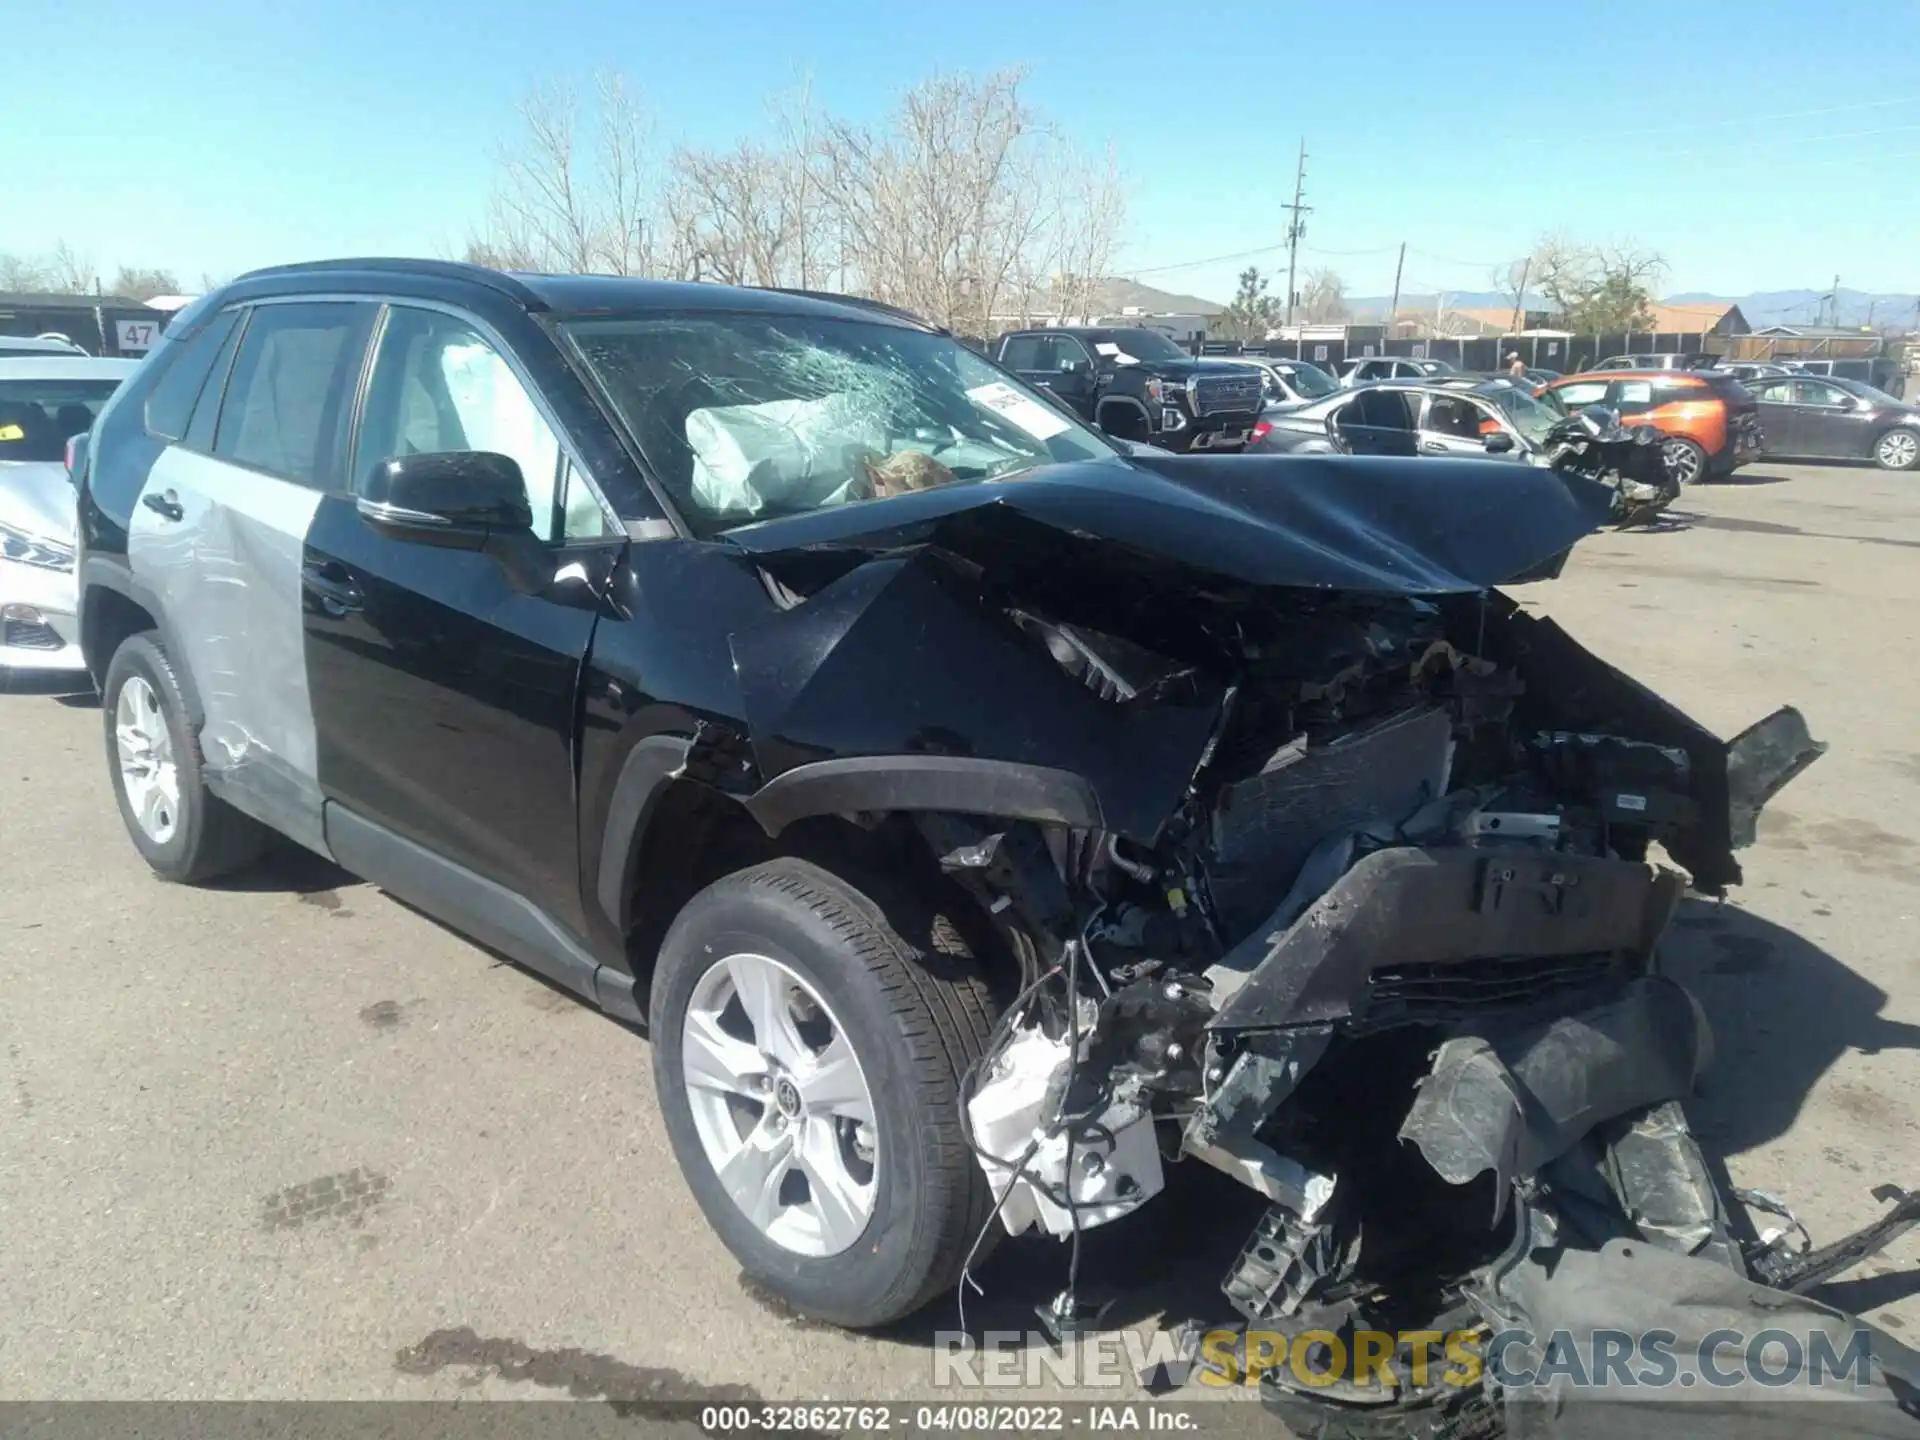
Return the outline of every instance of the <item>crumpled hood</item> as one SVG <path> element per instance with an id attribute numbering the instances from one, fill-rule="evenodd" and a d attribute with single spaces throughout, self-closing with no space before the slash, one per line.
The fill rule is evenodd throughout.
<path id="1" fill-rule="evenodd" d="M 0 521 L 37 537 L 71 543 L 76 533 L 76 497 L 63 463 L 37 462 L 0 462 Z"/>
<path id="2" fill-rule="evenodd" d="M 1249 584 L 1413 596 L 1473 592 L 1531 576 L 1605 521 L 1612 496 L 1608 487 L 1546 470 L 1494 461 L 1332 456 L 1164 456 L 1080 462 L 1045 467 L 1005 480 L 967 483 L 741 526 L 724 532 L 725 538 L 757 556 L 812 549 L 888 550 L 925 543 L 980 563 L 1002 564 L 1028 540 L 1069 564 L 1077 542 L 1105 542 L 1140 557 Z"/>

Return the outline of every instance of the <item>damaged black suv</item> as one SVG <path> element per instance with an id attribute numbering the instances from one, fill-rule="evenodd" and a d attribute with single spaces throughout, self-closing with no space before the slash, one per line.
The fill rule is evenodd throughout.
<path id="1" fill-rule="evenodd" d="M 1658 966 L 1658 941 L 1683 887 L 1725 888 L 1760 803 L 1818 751 L 1790 709 L 1726 744 L 1493 588 L 1557 564 L 1609 512 L 1606 488 L 1544 470 L 1463 461 L 1444 487 L 1417 461 L 1126 454 L 978 354 L 911 318 L 818 296 L 612 279 L 515 277 L 444 263 L 360 260 L 257 272 L 197 302 L 101 416 L 79 482 L 83 645 L 102 692 L 111 782 L 133 842 L 162 877 L 199 883 L 250 862 L 276 830 L 646 1029 L 673 1150 L 702 1209 L 751 1276 L 814 1316 L 874 1326 L 951 1290 L 990 1234 L 1035 1226 L 1064 1237 L 1136 1210 L 1182 1154 L 1237 1175 L 1272 1204 L 1226 1289 L 1249 1317 L 1277 1326 L 1431 1323 L 1443 1312 L 1564 1319 L 1566 1277 L 1632 1239 L 1648 1311 L 1806 1273 L 1737 1239 L 1677 1105 L 1709 1053 L 1698 1007 Z"/>

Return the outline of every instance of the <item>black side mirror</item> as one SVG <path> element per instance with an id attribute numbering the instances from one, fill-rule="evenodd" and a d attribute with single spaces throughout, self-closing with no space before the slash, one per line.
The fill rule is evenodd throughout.
<path id="1" fill-rule="evenodd" d="M 420 537 L 409 534 L 395 538 L 423 538 L 431 534 L 485 538 L 486 531 L 531 529 L 532 517 L 526 484 L 516 460 L 493 452 L 449 452 L 401 456 L 376 463 L 361 490 L 360 511 L 375 528 L 420 530 Z M 455 543 L 451 548 L 479 548 Z"/>
<path id="2" fill-rule="evenodd" d="M 447 452 L 404 456 L 378 462 L 369 473 L 356 507 L 367 526 L 391 539 L 443 548 L 485 552 L 500 563 L 515 588 L 529 594 L 544 588 L 553 579 L 553 558 L 533 533 L 530 500 L 521 470 L 515 459 L 493 452 Z"/>
<path id="3" fill-rule="evenodd" d="M 1513 436 L 1502 431 L 1485 436 L 1484 447 L 1487 453 L 1495 455 L 1509 453 L 1515 448 Z"/>

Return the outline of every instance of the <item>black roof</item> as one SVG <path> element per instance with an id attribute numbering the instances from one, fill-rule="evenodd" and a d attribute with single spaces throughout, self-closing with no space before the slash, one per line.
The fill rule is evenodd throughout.
<path id="1" fill-rule="evenodd" d="M 235 283 L 246 285 L 278 279 L 326 278 L 372 286 L 396 276 L 481 287 L 530 310 L 576 315 L 623 314 L 644 310 L 714 310 L 875 320 L 927 329 L 935 328 L 906 311 L 874 301 L 819 292 L 768 289 L 614 276 L 509 273 L 461 262 L 406 258 L 367 257 L 309 262 L 256 270 L 239 277 Z"/>

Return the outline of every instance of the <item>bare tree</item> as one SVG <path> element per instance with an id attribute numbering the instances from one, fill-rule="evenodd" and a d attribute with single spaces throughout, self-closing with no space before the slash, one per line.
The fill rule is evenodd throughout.
<path id="1" fill-rule="evenodd" d="M 67 294 L 90 294 L 97 288 L 91 259 L 81 256 L 67 241 L 61 240 L 50 254 L 40 257 L 0 253 L 0 291 L 18 293 Z"/>
<path id="2" fill-rule="evenodd" d="M 13 293 L 43 293 L 49 288 L 48 276 L 44 264 L 30 257 L 0 252 L 0 292 Z"/>
<path id="3" fill-rule="evenodd" d="M 1493 268 L 1489 273 L 1489 282 L 1494 291 L 1499 294 L 1507 309 L 1519 311 L 1524 310 L 1525 295 L 1535 287 L 1539 277 L 1533 273 L 1535 257 L 1530 255 Z"/>
<path id="4" fill-rule="evenodd" d="M 172 271 L 162 268 L 134 268 L 122 265 L 119 269 L 110 288 L 112 294 L 141 301 L 151 300 L 154 296 L 180 294 L 180 282 Z"/>
<path id="5" fill-rule="evenodd" d="M 80 254 L 64 239 L 56 244 L 48 262 L 47 269 L 51 288 L 64 294 L 86 294 L 95 292 L 98 288 L 97 273 L 91 257 Z"/>
<path id="6" fill-rule="evenodd" d="M 1351 313 L 1345 299 L 1345 283 L 1338 274 L 1329 269 L 1319 268 L 1308 272 L 1304 278 L 1301 294 L 1304 318 L 1307 323 L 1335 323 L 1348 319 Z"/>
<path id="7" fill-rule="evenodd" d="M 1111 147 L 1097 163 L 1080 156 L 1062 142 L 1047 165 L 1049 214 L 1041 245 L 1036 248 L 1041 272 L 1046 278 L 1051 310 L 1064 319 L 1092 320 L 1100 286 L 1109 275 L 1125 222 L 1126 196 Z M 1039 288 L 1024 279 L 1020 289 L 1025 303 Z M 1018 268 L 1033 272 L 1031 260 Z"/>
<path id="8" fill-rule="evenodd" d="M 1663 256 L 1630 243 L 1589 244 L 1571 241 L 1562 234 L 1545 236 L 1536 246 L 1531 260 L 1533 280 L 1559 320 L 1569 328 L 1589 334 L 1644 328 L 1650 324 L 1649 301 L 1666 268 Z"/>
<path id="9" fill-rule="evenodd" d="M 1023 97 L 1021 72 L 1005 71 L 982 77 L 934 77 L 909 89 L 883 124 L 855 124 L 815 110 L 808 86 L 773 101 L 765 133 L 719 148 L 680 145 L 658 165 L 640 109 L 617 77 L 596 82 L 590 118 L 573 86 L 555 82 L 536 88 L 521 107 L 519 133 L 502 155 L 494 200 L 485 224 L 470 234 L 463 254 L 473 260 L 522 268 L 662 274 L 743 284 L 841 288 L 898 304 L 965 333 L 990 334 L 994 321 L 1045 303 L 1064 314 L 1085 311 L 1110 268 L 1125 216 L 1125 192 L 1110 154 L 1095 162 L 1082 158 L 1035 115 Z"/>
<path id="10" fill-rule="evenodd" d="M 568 81 L 536 85 L 520 106 L 521 136 L 501 153 L 499 181 L 486 228 L 468 242 L 469 253 L 509 258 L 516 267 L 576 273 L 604 272 L 622 275 L 645 273 L 648 268 L 648 216 L 655 200 L 650 137 L 645 118 L 620 76 L 608 74 L 594 80 L 594 122 L 583 137 L 578 90 Z"/>

